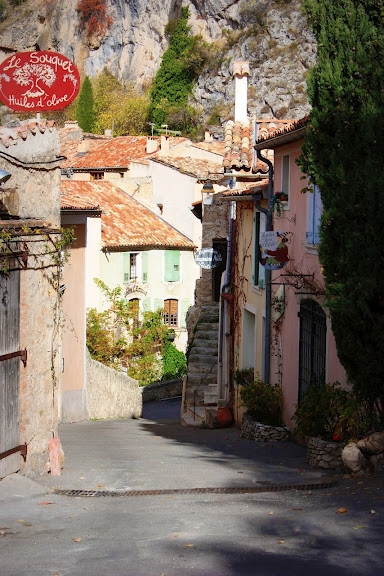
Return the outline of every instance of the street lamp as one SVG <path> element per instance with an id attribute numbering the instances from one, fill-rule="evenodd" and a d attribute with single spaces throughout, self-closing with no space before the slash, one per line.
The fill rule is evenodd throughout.
<path id="1" fill-rule="evenodd" d="M 211 205 L 213 201 L 214 192 L 214 188 L 212 182 L 208 179 L 204 184 L 201 191 L 202 197 L 202 203 L 205 205 Z"/>

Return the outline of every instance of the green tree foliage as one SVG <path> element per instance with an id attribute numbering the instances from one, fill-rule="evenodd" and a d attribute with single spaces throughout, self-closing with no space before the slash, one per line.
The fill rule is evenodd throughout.
<path id="1" fill-rule="evenodd" d="M 157 126 L 167 122 L 171 128 L 179 128 L 172 121 L 172 117 L 177 120 L 179 111 L 187 108 L 188 98 L 191 94 L 194 82 L 206 65 L 209 58 L 209 48 L 200 37 L 191 35 L 188 23 L 189 13 L 189 7 L 184 7 L 180 18 L 176 21 L 171 21 L 165 31 L 170 37 L 169 47 L 164 53 L 160 67 L 155 77 L 150 93 L 151 103 L 151 119 Z"/>
<path id="2" fill-rule="evenodd" d="M 76 119 L 80 127 L 86 132 L 92 132 L 93 130 L 95 116 L 94 109 L 94 99 L 92 85 L 90 80 L 88 76 L 86 76 L 83 81 L 81 88 L 80 93 L 78 97 L 76 111 Z"/>
<path id="3" fill-rule="evenodd" d="M 382 0 L 344 0 L 338 3 L 331 0 L 304 0 L 304 6 L 317 39 L 318 61 L 307 82 L 312 109 L 300 163 L 301 167 L 320 188 L 324 207 L 321 225 L 321 243 L 319 253 L 326 281 L 326 291 L 339 357 L 358 396 L 378 406 L 377 399 L 384 401 L 384 252 L 381 239 L 384 219 L 384 195 L 381 190 L 384 177 L 383 151 L 384 147 L 384 70 L 380 64 L 384 56 L 384 4 Z"/>
<path id="4" fill-rule="evenodd" d="M 185 355 L 179 351 L 168 341 L 172 332 L 164 323 L 162 310 L 144 312 L 140 318 L 136 302 L 128 302 L 122 295 L 122 290 L 121 286 L 111 289 L 100 280 L 96 279 L 95 282 L 104 295 L 106 306 L 105 310 L 101 312 L 91 308 L 87 312 L 87 346 L 92 358 L 117 370 L 126 369 L 129 376 L 138 380 L 140 385 L 145 385 L 165 379 L 178 377 L 185 373 L 186 367 Z"/>
<path id="5" fill-rule="evenodd" d="M 147 133 L 147 127 L 146 123 L 148 119 L 149 98 L 147 93 L 140 93 L 133 85 L 129 84 L 126 86 L 122 84 L 105 68 L 93 81 L 93 87 L 95 102 L 95 118 L 94 129 L 95 133 L 103 134 L 106 129 L 113 129 L 113 136 L 126 135 L 137 135 Z"/>

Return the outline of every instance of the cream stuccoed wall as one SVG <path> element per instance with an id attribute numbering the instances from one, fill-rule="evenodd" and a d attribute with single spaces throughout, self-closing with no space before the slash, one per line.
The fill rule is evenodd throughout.
<path id="1" fill-rule="evenodd" d="M 184 320 L 182 316 L 193 303 L 195 284 L 196 279 L 199 275 L 200 271 L 194 260 L 193 251 L 180 251 L 180 281 L 167 283 L 164 279 L 164 250 L 150 250 L 148 254 L 148 282 L 124 283 L 124 270 L 123 265 L 124 253 L 100 253 L 100 278 L 110 289 L 120 285 L 123 289 L 123 296 L 129 299 L 139 299 L 141 312 L 146 308 L 150 310 L 155 311 L 160 303 L 168 299 L 178 299 L 178 310 L 179 326 L 175 328 L 177 335 L 175 343 L 179 349 L 184 350 L 187 342 L 187 334 Z M 141 254 L 139 253 L 137 265 L 139 279 L 141 279 Z"/>
<path id="2" fill-rule="evenodd" d="M 152 197 L 154 205 L 163 205 L 161 217 L 172 226 L 193 241 L 197 246 L 201 245 L 201 223 L 192 213 L 190 209 L 191 205 L 196 201 L 201 200 L 201 186 L 196 186 L 196 178 L 189 176 L 178 171 L 158 163 L 151 161 L 152 191 Z"/>

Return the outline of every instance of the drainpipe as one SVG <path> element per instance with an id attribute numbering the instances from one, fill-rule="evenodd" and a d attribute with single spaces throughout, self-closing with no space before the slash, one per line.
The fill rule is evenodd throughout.
<path id="1" fill-rule="evenodd" d="M 265 333 L 264 356 L 264 380 L 266 383 L 270 383 L 270 365 L 271 343 L 271 316 L 272 318 L 271 301 L 272 292 L 271 283 L 271 270 L 267 269 L 265 270 L 266 310 L 266 326 Z M 273 177 L 273 165 L 270 160 L 262 156 L 261 152 L 258 149 L 257 156 L 260 160 L 268 165 L 268 174 L 269 178 L 267 195 L 268 199 L 268 208 L 266 209 L 260 206 L 259 201 L 262 199 L 256 195 L 252 195 L 255 204 L 258 210 L 266 215 L 266 230 L 268 231 L 272 230 L 272 219 Z"/>
<path id="2" fill-rule="evenodd" d="M 219 339 L 218 362 L 218 391 L 219 399 L 224 399 L 223 380 L 223 362 L 224 337 L 226 334 L 225 329 L 227 325 L 228 317 L 228 303 L 226 299 L 221 297 L 220 302 L 220 324 Z M 230 287 L 231 281 L 232 246 L 234 211 L 235 202 L 231 201 L 230 205 L 229 220 L 229 225 L 226 260 L 226 266 L 223 286 L 221 288 L 221 293 L 226 293 Z M 231 180 L 230 188 L 233 188 L 233 178 Z M 228 354 L 228 347 L 226 347 L 226 351 Z"/>

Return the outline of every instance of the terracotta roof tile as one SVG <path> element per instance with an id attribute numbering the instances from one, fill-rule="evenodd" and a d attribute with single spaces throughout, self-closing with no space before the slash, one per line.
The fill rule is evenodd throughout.
<path id="1" fill-rule="evenodd" d="M 146 150 L 147 140 L 147 136 L 118 136 L 105 143 L 92 152 L 89 152 L 83 156 L 76 159 L 73 164 L 73 168 L 99 169 L 104 168 L 127 168 L 131 160 L 149 156 Z"/>
<path id="2" fill-rule="evenodd" d="M 260 125 L 258 132 L 257 143 L 259 144 L 275 138 L 289 134 L 298 130 L 298 129 L 305 128 L 308 120 L 308 116 L 306 116 L 301 119 L 297 120 L 292 120 L 280 121 L 276 121 L 276 126 L 272 126 Z"/>
<path id="3" fill-rule="evenodd" d="M 256 190 L 260 190 L 265 191 L 268 187 L 268 180 L 266 179 L 264 180 L 250 185 L 250 183 L 238 183 L 236 188 L 224 191 L 221 195 L 225 198 L 229 198 L 235 200 L 240 197 L 248 196 L 251 197 L 252 193 Z"/>
<path id="4" fill-rule="evenodd" d="M 222 173 L 222 166 L 220 162 L 214 162 L 207 160 L 197 159 L 189 157 L 170 157 L 156 155 L 150 158 L 153 161 L 159 163 L 174 169 L 182 173 L 199 179 L 202 178 L 207 179 L 210 174 L 216 174 L 220 172 Z"/>
<path id="5" fill-rule="evenodd" d="M 95 211 L 100 212 L 101 210 L 100 205 L 96 204 L 84 196 L 80 195 L 74 191 L 69 189 L 69 190 L 62 186 L 61 191 L 61 210 L 67 210 L 74 211 L 78 210 L 85 211 Z"/>
<path id="6" fill-rule="evenodd" d="M 67 122 L 65 127 L 58 130 L 60 141 L 60 155 L 67 157 L 61 164 L 62 169 L 72 167 L 75 161 L 79 158 L 80 154 L 83 156 L 85 155 L 78 151 L 82 149 L 89 151 L 87 153 L 93 152 L 106 142 L 111 140 L 110 136 L 99 135 L 84 133 L 78 126 L 76 122 L 69 126 L 68 127 Z"/>
<path id="7" fill-rule="evenodd" d="M 212 142 L 205 142 L 193 143 L 192 147 L 193 147 L 206 151 L 222 156 L 224 155 L 225 147 L 225 142 L 223 141 L 215 140 Z"/>
<path id="8" fill-rule="evenodd" d="M 102 242 L 105 249 L 109 251 L 117 251 L 163 249 L 194 250 L 193 242 L 119 188 L 108 181 L 61 181 L 61 190 L 63 198 L 71 198 L 75 201 L 82 201 L 94 206 L 100 206 L 102 210 L 101 220 L 102 224 Z"/>
<path id="9" fill-rule="evenodd" d="M 18 144 L 19 139 L 26 140 L 29 133 L 36 134 L 37 131 L 44 133 L 47 129 L 51 131 L 55 125 L 54 121 L 32 119 L 23 121 L 18 125 L 13 127 L 0 126 L 0 140 L 7 149 L 11 145 Z"/>
<path id="10" fill-rule="evenodd" d="M 254 154 L 253 149 L 253 130 L 249 121 L 246 122 L 230 121 L 226 124 L 225 133 L 225 147 L 223 165 L 225 171 L 237 170 L 243 170 L 249 172 L 253 167 L 253 158 Z"/>

